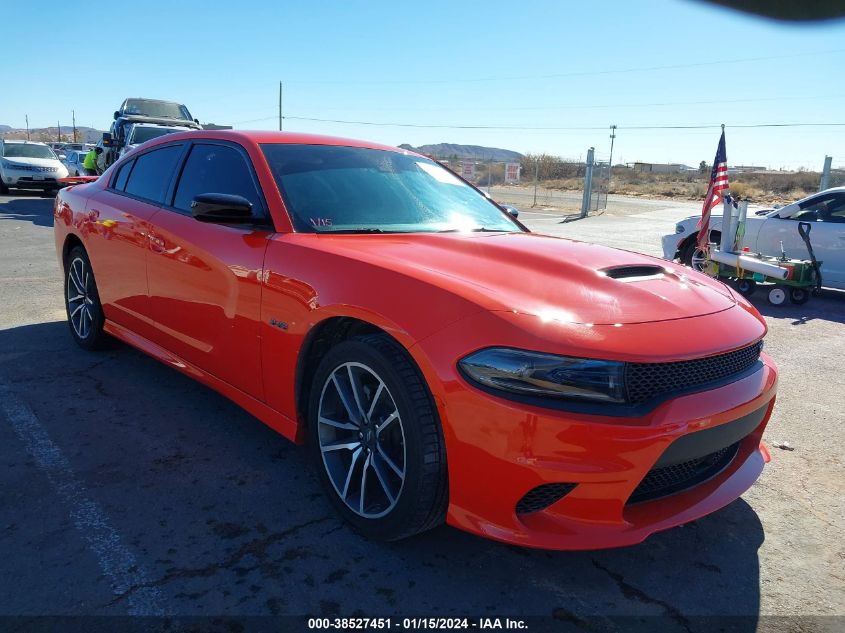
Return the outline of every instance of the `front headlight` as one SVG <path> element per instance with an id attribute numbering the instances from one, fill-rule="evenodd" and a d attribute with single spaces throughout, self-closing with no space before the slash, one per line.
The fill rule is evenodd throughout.
<path id="1" fill-rule="evenodd" d="M 11 170 L 26 171 L 30 169 L 28 165 L 14 163 L 3 159 L 2 163 L 4 168 Z"/>
<path id="2" fill-rule="evenodd" d="M 685 232 L 685 228 L 683 224 L 679 223 L 675 225 L 675 232 L 676 234 Z"/>
<path id="3" fill-rule="evenodd" d="M 459 367 L 468 377 L 486 387 L 518 394 L 617 403 L 625 402 L 624 383 L 624 363 L 619 362 L 570 357 L 506 348 L 487 348 L 471 354 L 458 361 Z"/>

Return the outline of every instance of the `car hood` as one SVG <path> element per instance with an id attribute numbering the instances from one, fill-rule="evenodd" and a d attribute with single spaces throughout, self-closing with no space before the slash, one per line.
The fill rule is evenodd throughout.
<path id="1" fill-rule="evenodd" d="M 542 319 L 574 323 L 605 324 L 625 324 L 671 320 L 710 314 L 732 308 L 736 303 L 732 294 L 723 284 L 687 268 L 637 253 L 566 239 L 527 233 L 312 235 L 321 250 L 368 262 L 437 285 L 474 303 L 483 309 L 536 315 Z"/>
<path id="2" fill-rule="evenodd" d="M 5 157 L 4 155 L 3 159 L 12 163 L 35 166 L 50 167 L 59 167 L 63 164 L 57 159 L 49 159 L 25 157 Z"/>

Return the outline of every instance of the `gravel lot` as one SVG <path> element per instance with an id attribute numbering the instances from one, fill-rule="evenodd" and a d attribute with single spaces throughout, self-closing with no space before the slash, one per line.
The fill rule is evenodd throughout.
<path id="1" fill-rule="evenodd" d="M 32 195 L 0 198 L 0 558 L 0 615 L 72 614 L 267 615 L 271 614 L 544 616 L 565 630 L 610 630 L 617 616 L 639 616 L 623 622 L 649 630 L 707 631 L 719 629 L 706 616 L 746 616 L 730 621 L 731 630 L 843 630 L 845 613 L 845 503 L 842 454 L 845 401 L 845 293 L 829 291 L 801 307 L 771 308 L 761 297 L 753 299 L 771 326 L 766 347 L 781 367 L 780 395 L 766 441 L 789 441 L 795 451 L 772 450 L 773 460 L 757 484 L 742 498 L 720 512 L 627 549 L 574 553 L 531 551 L 482 540 L 446 526 L 406 542 L 384 545 L 362 541 L 336 518 L 300 450 L 215 393 L 125 346 L 94 355 L 77 349 L 66 329 L 52 235 L 51 200 Z M 559 215 L 525 211 L 521 217 L 533 230 L 659 254 L 659 237 L 696 206 L 635 200 L 624 214 L 625 199 L 613 201 L 614 213 L 563 224 Z"/>

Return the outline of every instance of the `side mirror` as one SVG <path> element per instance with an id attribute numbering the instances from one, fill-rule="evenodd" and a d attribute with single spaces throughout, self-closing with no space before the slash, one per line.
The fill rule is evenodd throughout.
<path id="1" fill-rule="evenodd" d="M 514 218 L 518 218 L 519 214 L 519 210 L 515 207 L 511 205 L 507 204 L 500 204 L 501 207 Z"/>
<path id="2" fill-rule="evenodd" d="M 778 217 L 783 218 L 787 218 L 794 215 L 800 211 L 800 206 L 796 203 L 791 203 L 787 205 L 778 209 Z"/>
<path id="3" fill-rule="evenodd" d="M 113 138 L 111 134 L 106 132 L 107 133 L 103 133 L 102 138 L 102 143 L 104 147 L 111 147 L 113 144 Z"/>
<path id="4" fill-rule="evenodd" d="M 213 223 L 249 223 L 255 220 L 252 211 L 252 204 L 242 196 L 217 193 L 198 194 L 192 201 L 191 210 L 193 217 L 199 221 Z"/>
<path id="5" fill-rule="evenodd" d="M 113 117 L 115 120 L 119 118 L 120 114 L 119 111 L 115 111 Z"/>
<path id="6" fill-rule="evenodd" d="M 59 160 L 66 160 L 67 156 L 65 154 L 59 153 L 57 156 Z"/>

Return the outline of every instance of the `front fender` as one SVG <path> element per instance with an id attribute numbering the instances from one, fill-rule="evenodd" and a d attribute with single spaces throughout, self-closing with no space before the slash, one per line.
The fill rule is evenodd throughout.
<path id="1" fill-rule="evenodd" d="M 479 310 L 474 303 L 436 285 L 388 267 L 321 249 L 318 241 L 295 234 L 285 234 L 273 239 L 266 253 L 261 306 L 261 352 L 267 404 L 292 419 L 297 419 L 296 379 L 299 356 L 310 332 L 328 319 L 342 317 L 357 319 L 384 330 L 409 351 L 418 341 Z"/>

